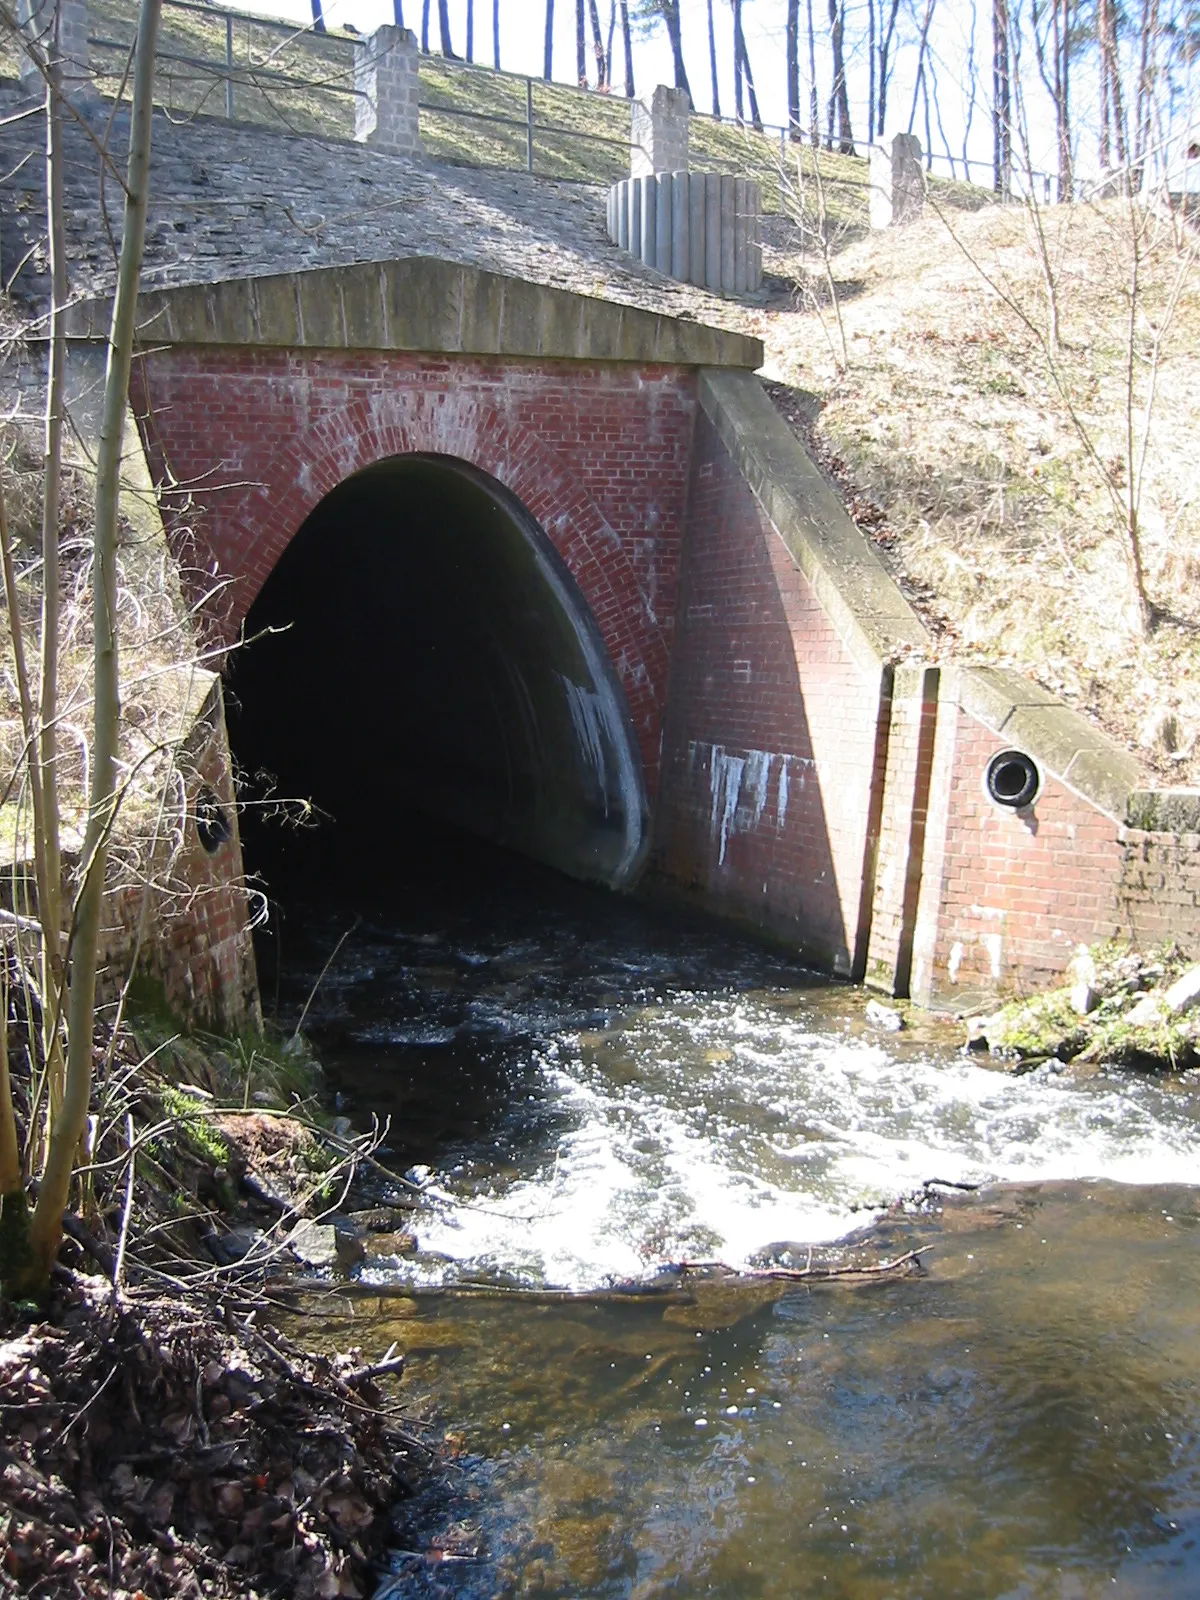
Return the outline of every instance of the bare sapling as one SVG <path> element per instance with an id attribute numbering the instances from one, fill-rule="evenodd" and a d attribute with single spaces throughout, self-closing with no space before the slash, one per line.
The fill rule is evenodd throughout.
<path id="1" fill-rule="evenodd" d="M 837 242 L 837 231 L 829 210 L 820 149 L 814 147 L 809 154 L 812 172 L 811 185 L 805 171 L 804 152 L 797 149 L 792 163 L 779 158 L 776 169 L 782 207 L 794 225 L 803 260 L 811 246 L 815 248 L 820 264 L 821 291 L 815 288 L 808 274 L 801 288 L 802 299 L 818 316 L 836 367 L 841 374 L 849 368 L 849 351 L 834 263 Z M 826 305 L 832 318 L 832 328 L 826 316 Z"/>
<path id="2" fill-rule="evenodd" d="M 92 1086 L 96 984 L 109 838 L 119 799 L 117 754 L 120 714 L 118 670 L 117 543 L 121 462 L 148 199 L 154 73 L 161 0 L 141 0 L 135 53 L 123 230 L 109 340 L 101 428 L 96 460 L 95 520 L 92 559 L 93 645 L 93 719 L 87 821 L 71 932 L 66 1067 L 61 1102 L 55 1114 L 29 1234 L 27 1259 L 4 1286 L 13 1295 L 43 1294 L 60 1245 L 77 1153 L 86 1128 Z"/>

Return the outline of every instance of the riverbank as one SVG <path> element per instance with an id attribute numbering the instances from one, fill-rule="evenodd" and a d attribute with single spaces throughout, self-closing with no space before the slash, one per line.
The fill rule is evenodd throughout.
<path id="1" fill-rule="evenodd" d="M 404 1409 L 397 1387 L 404 1362 L 391 1351 L 314 1352 L 280 1332 L 279 1317 L 293 1310 L 297 1271 L 337 1265 L 360 1231 L 334 1210 L 349 1201 L 373 1143 L 327 1123 L 315 1101 L 320 1069 L 298 1042 L 211 1040 L 165 1033 L 159 1021 L 134 1022 L 107 1040 L 92 1102 L 96 1135 L 79 1211 L 68 1218 L 68 1237 L 46 1306 L 14 1305 L 0 1310 L 0 1413 L 6 1424 L 0 1451 L 0 1595 L 146 1597 L 360 1596 L 368 1593 L 389 1539 L 393 1511 L 426 1479 L 435 1453 Z M 28 1111 L 28 1084 L 14 1074 L 18 1100 Z"/>
<path id="2" fill-rule="evenodd" d="M 1078 951 L 1071 964 L 1068 982 L 1036 996 L 1014 1000 L 990 1016 L 973 1018 L 968 1022 L 968 1044 L 1010 1064 L 1014 1070 L 1029 1070 L 1051 1059 L 1073 1064 L 1076 1070 L 1114 1065 L 1151 1070 L 1183 1071 L 1200 1063 L 1200 968 L 1174 942 L 1143 953 L 1117 942 Z"/>

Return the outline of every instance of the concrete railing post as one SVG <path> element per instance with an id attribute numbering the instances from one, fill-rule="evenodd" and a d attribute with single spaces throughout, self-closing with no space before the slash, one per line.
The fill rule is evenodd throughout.
<path id="1" fill-rule="evenodd" d="M 687 170 L 689 162 L 689 129 L 690 103 L 686 91 L 659 85 L 648 100 L 633 100 L 631 111 L 631 177 L 641 177 L 667 171 Z"/>
<path id="2" fill-rule="evenodd" d="M 921 146 L 917 136 L 903 133 L 894 136 L 890 145 L 871 145 L 869 153 L 869 222 L 873 229 L 900 226 L 918 219 L 923 213 L 925 186 Z"/>
<path id="3" fill-rule="evenodd" d="M 761 190 L 756 180 L 716 173 L 657 172 L 623 180 L 611 188 L 607 202 L 607 228 L 612 242 L 665 275 L 725 294 L 755 293 L 762 284 L 761 218 Z"/>
<path id="4" fill-rule="evenodd" d="M 355 112 L 355 140 L 387 154 L 403 156 L 422 155 L 419 125 L 419 56 L 414 32 L 385 24 L 355 47 L 354 84 L 357 94 Z"/>
<path id="5" fill-rule="evenodd" d="M 74 98 L 90 93 L 94 88 L 89 61 L 89 18 L 86 0 L 28 0 L 19 0 L 18 15 L 22 30 L 33 46 L 45 56 L 52 46 L 56 11 L 58 20 L 64 94 Z M 46 82 L 28 54 L 22 50 L 19 67 L 20 79 L 24 93 L 36 98 L 44 98 Z"/>

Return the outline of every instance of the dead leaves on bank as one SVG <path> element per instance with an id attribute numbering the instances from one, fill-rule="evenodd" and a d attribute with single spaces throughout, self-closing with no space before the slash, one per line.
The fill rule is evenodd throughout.
<path id="1" fill-rule="evenodd" d="M 427 1454 L 381 1391 L 379 1380 L 399 1363 L 365 1364 L 358 1352 L 332 1359 L 307 1355 L 242 1311 L 222 1306 L 206 1315 L 179 1301 L 158 1299 L 115 1311 L 102 1281 L 75 1279 L 71 1307 L 52 1324 L 10 1329 L 0 1344 L 0 1595 L 165 1600 L 169 1597 L 252 1597 L 285 1592 L 301 1600 L 365 1594 L 390 1528 L 389 1511 L 416 1483 Z"/>

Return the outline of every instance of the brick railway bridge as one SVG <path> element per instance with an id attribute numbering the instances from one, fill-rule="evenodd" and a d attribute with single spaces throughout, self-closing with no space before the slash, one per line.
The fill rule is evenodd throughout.
<path id="1" fill-rule="evenodd" d="M 569 873 L 624 889 L 651 873 L 711 908 L 784 937 L 819 966 L 930 1003 L 1061 973 L 1077 943 L 1125 932 L 1147 937 L 1195 919 L 1197 841 L 1185 798 L 1141 793 L 1135 761 L 1047 693 L 1010 672 L 938 665 L 923 626 L 754 377 L 763 355 L 755 339 L 425 256 L 146 292 L 133 404 L 167 527 L 189 583 L 225 639 L 293 625 L 245 651 L 236 677 L 243 732 L 280 774 L 312 779 L 315 728 L 333 783 L 314 797 L 334 810 L 344 785 L 372 784 Z M 75 348 L 103 338 L 108 308 L 100 300 L 76 309 Z"/>

